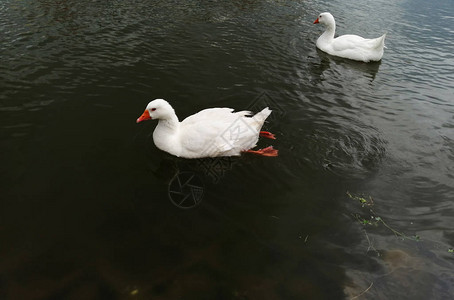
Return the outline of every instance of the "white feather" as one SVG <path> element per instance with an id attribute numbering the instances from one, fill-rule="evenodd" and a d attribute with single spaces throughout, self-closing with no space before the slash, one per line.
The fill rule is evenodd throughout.
<path id="1" fill-rule="evenodd" d="M 156 146 L 160 149 L 178 157 L 191 158 L 226 156 L 239 156 L 241 152 L 255 147 L 259 137 L 260 130 L 269 114 L 270 116 L 271 110 L 266 108 L 252 117 L 251 112 L 247 111 L 234 112 L 232 108 L 212 108 L 203 110 L 179 122 L 175 112 L 168 102 L 162 99 L 157 99 L 152 101 L 147 105 L 147 109 L 152 119 L 159 119 L 158 124 L 153 134 L 153 139 Z"/>
<path id="2" fill-rule="evenodd" d="M 316 46 L 321 50 L 331 55 L 364 62 L 377 61 L 381 60 L 384 52 L 384 42 L 386 35 L 386 33 L 377 38 L 371 39 L 366 39 L 357 35 L 344 35 L 334 38 L 336 25 L 334 18 L 330 13 L 326 12 L 320 14 L 315 23 L 325 24 L 326 28 L 325 32 L 317 39 Z"/>

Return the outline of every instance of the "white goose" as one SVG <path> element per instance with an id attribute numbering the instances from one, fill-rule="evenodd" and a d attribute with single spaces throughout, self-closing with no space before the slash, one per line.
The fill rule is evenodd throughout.
<path id="1" fill-rule="evenodd" d="M 243 152 L 247 152 L 267 156 L 278 156 L 278 151 L 271 146 L 258 150 L 251 150 L 257 143 L 259 136 L 275 139 L 272 133 L 260 130 L 269 114 L 270 116 L 271 110 L 267 108 L 251 117 L 251 112 L 247 111 L 233 112 L 232 108 L 214 108 L 206 109 L 188 117 L 181 122 L 179 122 L 174 110 L 168 102 L 162 99 L 155 99 L 148 104 L 143 114 L 137 119 L 137 123 L 147 120 L 154 119 L 160 120 L 153 133 L 153 139 L 156 146 L 162 150 L 178 157 L 189 158 L 215 157 L 222 156 L 238 156 Z"/>
<path id="2" fill-rule="evenodd" d="M 317 39 L 316 46 L 321 50 L 331 55 L 364 62 L 377 61 L 381 60 L 384 52 L 384 42 L 386 33 L 380 37 L 373 39 L 366 39 L 356 35 L 344 35 L 334 38 L 335 32 L 335 27 L 336 27 L 334 18 L 328 11 L 320 14 L 314 22 L 314 24 L 320 23 L 326 26 L 325 32 Z"/>

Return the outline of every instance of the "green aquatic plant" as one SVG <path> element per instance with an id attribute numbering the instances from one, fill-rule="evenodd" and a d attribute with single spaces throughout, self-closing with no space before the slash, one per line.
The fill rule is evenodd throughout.
<path id="1" fill-rule="evenodd" d="M 353 195 L 347 190 L 346 195 L 351 199 L 359 202 L 363 208 L 365 207 L 369 207 L 369 212 L 372 214 L 369 219 L 363 217 L 357 213 L 351 215 L 361 224 L 365 226 L 377 226 L 382 225 L 391 231 L 395 236 L 403 239 L 407 239 L 416 241 L 420 241 L 420 235 L 409 236 L 404 233 L 398 231 L 393 228 L 384 221 L 382 217 L 378 216 L 373 210 L 372 207 L 374 204 L 373 198 L 369 195 L 367 198 L 363 196 Z"/>
<path id="2" fill-rule="evenodd" d="M 371 196 L 369 196 L 369 199 L 366 199 L 365 197 L 353 195 L 348 191 L 346 192 L 349 197 L 350 198 L 359 202 L 360 204 L 361 202 L 362 207 L 368 206 L 372 206 L 374 202 Z"/>

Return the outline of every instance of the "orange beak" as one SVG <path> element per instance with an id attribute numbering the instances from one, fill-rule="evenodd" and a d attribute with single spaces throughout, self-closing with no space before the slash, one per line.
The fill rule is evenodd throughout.
<path id="1" fill-rule="evenodd" d="M 150 115 L 148 110 L 145 110 L 143 114 L 137 119 L 136 123 L 142 122 L 143 121 L 152 119 Z"/>
<path id="2" fill-rule="evenodd" d="M 312 23 L 315 24 L 319 23 L 319 19 L 318 18 Z"/>

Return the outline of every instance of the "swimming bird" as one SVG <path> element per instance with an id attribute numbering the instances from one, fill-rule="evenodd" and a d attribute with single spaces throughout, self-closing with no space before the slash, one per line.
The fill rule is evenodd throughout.
<path id="1" fill-rule="evenodd" d="M 271 146 L 257 150 L 251 150 L 257 143 L 259 136 L 275 139 L 274 134 L 260 130 L 267 118 L 271 114 L 271 110 L 267 107 L 253 116 L 249 111 L 234 112 L 232 108 L 213 108 L 205 109 L 184 119 L 181 123 L 172 107 L 165 99 L 156 99 L 148 103 L 144 112 L 136 121 L 138 123 L 146 120 L 157 119 L 158 123 L 153 133 L 153 140 L 157 148 L 176 156 L 186 158 L 195 158 L 229 156 L 238 156 L 245 152 L 266 156 L 278 156 L 278 151 Z"/>
<path id="2" fill-rule="evenodd" d="M 317 39 L 316 46 L 321 50 L 331 55 L 364 62 L 377 61 L 381 60 L 384 52 L 384 42 L 386 35 L 386 33 L 377 38 L 371 39 L 366 39 L 357 35 L 344 35 L 334 38 L 336 25 L 334 17 L 328 11 L 320 14 L 314 22 L 314 24 L 320 23 L 325 25 L 326 29 L 324 33 Z"/>

